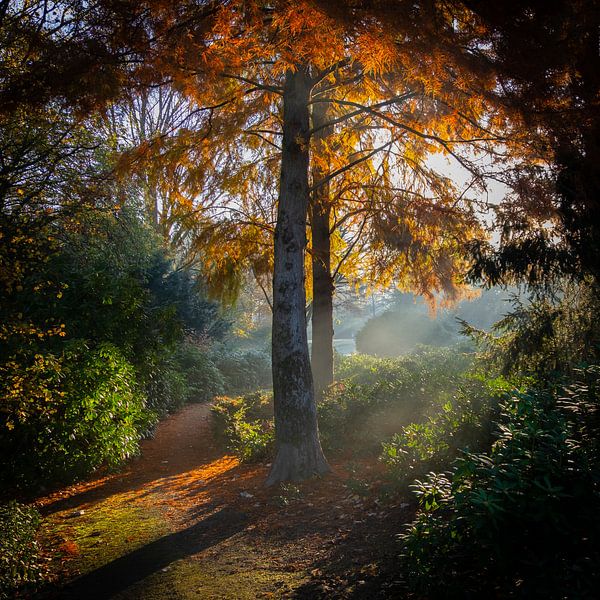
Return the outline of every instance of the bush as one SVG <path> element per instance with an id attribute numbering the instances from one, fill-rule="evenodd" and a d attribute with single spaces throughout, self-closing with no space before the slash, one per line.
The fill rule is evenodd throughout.
<path id="1" fill-rule="evenodd" d="M 406 294 L 395 291 L 388 300 L 391 304 L 390 309 L 368 320 L 356 334 L 356 347 L 359 352 L 381 356 L 393 357 L 410 353 L 423 344 L 437 347 L 455 345 L 461 341 L 460 321 L 466 321 L 487 331 L 499 319 L 506 313 L 507 289 L 493 288 L 486 290 L 480 290 L 481 294 L 476 298 L 465 299 L 451 308 L 438 308 L 434 319 L 424 301 L 410 294 Z"/>
<path id="2" fill-rule="evenodd" d="M 424 403 L 420 397 L 405 396 L 399 382 L 384 380 L 372 386 L 363 385 L 342 381 L 331 387 L 318 405 L 319 428 L 323 447 L 329 450 L 340 450 L 344 448 L 351 448 L 356 452 L 375 451 L 379 448 L 382 440 L 387 438 L 404 422 L 408 422 L 419 415 Z"/>
<path id="3" fill-rule="evenodd" d="M 437 597 L 495 597 L 500 596 L 570 598 L 595 598 L 600 580 L 600 405 L 600 367 L 593 366 L 578 372 L 576 381 L 550 391 L 534 389 L 515 394 L 502 404 L 498 437 L 488 454 L 468 453 L 456 462 L 452 472 L 440 475 L 430 474 L 425 481 L 415 483 L 421 509 L 416 520 L 404 536 L 403 570 L 413 591 Z"/>
<path id="4" fill-rule="evenodd" d="M 274 445 L 274 434 L 272 396 L 258 392 L 235 398 L 225 397 L 217 398 L 211 408 L 213 416 L 213 425 L 216 437 L 224 441 L 227 448 L 238 456 L 242 461 L 253 462 L 263 460 L 271 455 Z"/>
<path id="5" fill-rule="evenodd" d="M 181 345 L 177 352 L 176 357 L 178 368 L 185 378 L 188 390 L 187 393 L 187 400 L 201 402 L 208 401 L 217 396 L 224 394 L 225 390 L 225 380 L 221 372 L 211 359 L 207 352 L 203 352 L 199 347 L 190 343 L 186 343 Z"/>
<path id="6" fill-rule="evenodd" d="M 422 419 L 429 411 L 445 402 L 462 380 L 463 374 L 471 363 L 471 356 L 456 350 L 420 348 L 414 355 L 392 359 L 385 359 L 364 355 L 352 355 L 340 358 L 336 371 L 339 381 L 330 388 L 318 406 L 319 425 L 324 447 L 330 449 L 352 447 L 356 450 L 379 451 L 382 441 L 386 440 L 406 424 Z"/>
<path id="7" fill-rule="evenodd" d="M 474 355 L 469 344 L 458 344 L 450 348 L 436 348 L 419 345 L 414 352 L 405 356 L 394 358 L 379 358 L 367 355 L 356 354 L 340 357 L 336 366 L 336 376 L 338 380 L 350 380 L 354 383 L 372 386 L 384 380 L 401 382 L 407 393 L 424 395 L 432 398 L 442 390 L 455 388 L 461 376 L 472 364 Z"/>
<path id="8" fill-rule="evenodd" d="M 218 305 L 205 299 L 196 273 L 186 268 L 175 269 L 160 238 L 127 207 L 112 211 L 80 209 L 55 214 L 50 222 L 45 217 L 37 224 L 24 215 L 2 215 L 4 237 L 0 236 L 0 257 L 8 266 L 0 276 L 0 304 L 4 313 L 0 325 L 0 449 L 3 453 L 0 478 L 8 483 L 51 483 L 53 477 L 63 480 L 75 479 L 103 463 L 113 467 L 137 450 L 139 437 L 150 433 L 157 418 L 183 405 L 199 381 L 190 380 L 190 372 L 182 374 L 173 353 L 185 334 L 206 340 L 223 337 L 230 324 L 220 317 Z"/>
<path id="9" fill-rule="evenodd" d="M 111 344 L 102 344 L 95 349 L 89 349 L 83 341 L 77 341 L 69 344 L 61 356 L 36 356 L 33 362 L 24 369 L 21 363 L 3 364 L 2 397 L 14 399 L 8 411 L 3 414 L 0 424 L 0 448 L 3 458 L 3 469 L 0 477 L 7 482 L 27 484 L 72 480 L 104 464 L 114 468 L 137 451 L 142 429 L 147 429 L 156 417 L 144 408 L 144 399 L 137 389 L 134 369 Z M 29 388 L 17 402 L 15 393 L 21 389 L 25 381 Z"/>
<path id="10" fill-rule="evenodd" d="M 168 414 L 180 409 L 188 401 L 190 392 L 185 375 L 179 371 L 177 363 L 172 357 L 165 353 L 165 355 L 156 357 L 153 361 L 148 360 L 142 371 L 138 370 L 138 376 L 146 398 L 146 407 L 159 418 L 163 418 Z M 153 427 L 143 433 L 146 437 L 153 429 Z"/>
<path id="11" fill-rule="evenodd" d="M 43 573 L 36 536 L 41 522 L 41 516 L 35 508 L 12 502 L 0 505 L 0 599 L 6 599 L 13 598 L 19 594 L 32 591 L 42 581 Z"/>
<path id="12" fill-rule="evenodd" d="M 494 420 L 497 416 L 500 399 L 511 389 L 510 383 L 502 378 L 486 379 L 480 376 L 472 376 L 464 381 L 456 392 L 446 403 L 442 404 L 439 411 L 427 418 L 425 422 L 406 425 L 400 432 L 395 434 L 388 443 L 384 443 L 381 459 L 385 464 L 391 480 L 396 486 L 406 490 L 415 478 L 425 476 L 429 471 L 449 468 L 453 460 L 464 451 L 476 452 L 487 450 L 491 447 Z"/>
<path id="13" fill-rule="evenodd" d="M 442 403 L 447 394 L 458 386 L 464 371 L 471 362 L 471 357 L 463 353 L 447 350 L 422 349 L 416 355 L 395 359 L 379 359 L 368 356 L 339 357 L 338 374 L 342 379 L 331 387 L 317 406 L 322 445 L 330 451 L 350 448 L 359 453 L 380 451 L 382 441 L 386 440 L 402 426 L 423 416 L 427 410 Z M 225 397 L 217 399 L 213 407 L 213 419 L 216 435 L 225 440 L 229 448 L 245 460 L 256 460 L 270 453 L 273 434 L 273 409 L 270 397 L 259 392 L 233 398 Z"/>
<path id="14" fill-rule="evenodd" d="M 218 348 L 211 354 L 211 359 L 219 370 L 223 378 L 226 393 L 243 393 L 270 387 L 272 382 L 271 360 L 269 355 L 264 352 L 255 350 L 229 351 L 224 348 Z"/>

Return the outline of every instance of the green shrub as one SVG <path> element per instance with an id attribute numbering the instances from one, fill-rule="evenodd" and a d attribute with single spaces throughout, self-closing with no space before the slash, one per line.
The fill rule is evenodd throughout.
<path id="1" fill-rule="evenodd" d="M 454 459 L 458 457 L 462 451 L 481 451 L 489 449 L 492 440 L 493 422 L 498 413 L 500 399 L 511 389 L 510 383 L 502 378 L 490 379 L 476 376 L 472 376 L 464 381 L 452 397 L 440 407 L 439 411 L 429 416 L 423 423 L 412 423 L 402 428 L 388 443 L 384 443 L 381 459 L 387 467 L 388 474 L 395 485 L 405 489 L 418 477 L 424 477 L 429 471 L 449 468 Z"/>
<path id="2" fill-rule="evenodd" d="M 272 383 L 271 361 L 268 354 L 256 350 L 232 351 L 223 348 L 215 350 L 210 357 L 219 370 L 224 381 L 226 393 L 243 393 L 270 387 Z"/>
<path id="3" fill-rule="evenodd" d="M 268 421 L 257 421 L 247 422 L 243 419 L 235 419 L 232 424 L 234 430 L 233 441 L 231 448 L 243 462 L 257 462 L 265 459 L 271 456 L 274 446 L 274 426 L 272 422 Z"/>
<path id="4" fill-rule="evenodd" d="M 406 424 L 423 419 L 426 414 L 446 401 L 459 384 L 472 361 L 471 356 L 456 349 L 436 349 L 420 348 L 417 353 L 404 357 L 383 359 L 365 355 L 353 355 L 339 358 L 336 373 L 339 381 L 330 388 L 318 406 L 319 426 L 324 447 L 330 449 L 353 448 L 358 451 L 379 451 L 382 441 L 388 439 Z"/>
<path id="5" fill-rule="evenodd" d="M 452 472 L 440 475 L 432 474 L 415 486 L 422 510 L 403 538 L 404 546 L 403 572 L 413 591 L 432 597 L 498 597 L 595 598 L 600 577 L 600 367 L 593 366 L 578 372 L 574 382 L 549 390 L 531 389 L 523 393 L 516 393 L 502 404 L 497 440 L 488 454 L 468 453 L 456 461 Z"/>
<path id="6" fill-rule="evenodd" d="M 487 290 L 480 289 L 480 295 L 476 298 L 464 299 L 451 308 L 439 308 L 434 318 L 426 304 L 421 298 L 396 291 L 386 298 L 389 308 L 380 314 L 369 319 L 356 334 L 356 347 L 358 352 L 381 356 L 398 356 L 413 352 L 420 345 L 427 345 L 436 347 L 457 345 L 462 340 L 459 322 L 463 320 L 486 331 L 506 313 L 506 302 L 510 292 L 504 288 L 496 287 Z"/>
<path id="7" fill-rule="evenodd" d="M 6 599 L 13 598 L 19 594 L 32 591 L 43 580 L 43 571 L 36 537 L 41 521 L 40 515 L 36 509 L 13 501 L 0 505 L 0 599 Z"/>
<path id="8" fill-rule="evenodd" d="M 435 318 L 430 317 L 423 306 L 415 306 L 411 308 L 407 307 L 397 310 L 390 310 L 369 319 L 356 335 L 356 348 L 361 353 L 385 357 L 395 357 L 413 352 L 421 344 L 436 346 L 451 346 L 459 340 L 459 329 L 454 318 L 443 318 L 442 314 Z"/>
<path id="9" fill-rule="evenodd" d="M 242 461 L 253 462 L 262 460 L 271 455 L 274 445 L 274 434 L 272 396 L 258 392 L 234 398 L 226 397 L 217 398 L 211 408 L 213 419 L 213 425 L 216 437 L 224 442 L 227 448 L 238 456 Z"/>
<path id="10" fill-rule="evenodd" d="M 330 388 L 317 406 L 321 439 L 324 448 L 330 450 L 353 449 L 356 453 L 379 452 L 382 441 L 387 440 L 404 425 L 420 418 L 434 406 L 440 405 L 459 384 L 472 359 L 468 354 L 447 350 L 420 349 L 415 355 L 393 359 L 380 359 L 368 356 L 355 355 L 339 358 L 337 372 L 340 380 Z M 226 440 L 229 448 L 245 459 L 255 459 L 268 453 L 271 446 L 273 429 L 273 410 L 269 397 L 258 392 L 234 398 L 219 398 L 213 405 L 213 420 L 217 436 Z"/>
<path id="11" fill-rule="evenodd" d="M 208 401 L 217 396 L 224 394 L 225 390 L 225 381 L 221 372 L 214 363 L 207 352 L 202 350 L 197 346 L 190 343 L 185 343 L 179 347 L 176 356 L 179 370 L 185 377 L 188 389 L 188 401 L 196 401 L 201 402 Z"/>
<path id="12" fill-rule="evenodd" d="M 351 448 L 358 452 L 378 450 L 382 440 L 387 438 L 404 422 L 409 422 L 420 415 L 424 404 L 422 396 L 404 395 L 402 386 L 399 382 L 383 380 L 371 386 L 342 381 L 330 388 L 318 405 L 319 428 L 323 447 L 330 450 L 340 450 L 344 448 Z"/>
<path id="13" fill-rule="evenodd" d="M 185 375 L 179 371 L 177 363 L 169 356 L 165 354 L 154 361 L 145 364 L 142 374 L 138 369 L 138 378 L 141 382 L 146 399 L 146 407 L 159 418 L 163 418 L 168 414 L 176 411 L 182 407 L 188 400 L 190 392 Z M 152 428 L 144 432 L 144 435 L 151 434 Z"/>
<path id="14" fill-rule="evenodd" d="M 111 344 L 103 344 L 92 350 L 81 340 L 69 344 L 61 356 L 36 356 L 36 361 L 24 371 L 19 363 L 3 365 L 2 396 L 13 395 L 27 377 L 36 395 L 26 394 L 21 399 L 21 404 L 13 404 L 0 422 L 0 450 L 3 456 L 3 468 L 0 477 L 11 483 L 30 484 L 72 480 L 89 472 L 103 464 L 114 467 L 137 452 L 141 431 L 148 428 L 156 416 L 144 408 L 144 397 L 138 392 L 134 369 Z"/>
<path id="15" fill-rule="evenodd" d="M 400 383 L 406 394 L 419 395 L 423 397 L 434 397 L 441 391 L 455 389 L 462 374 L 471 367 L 474 355 L 469 345 L 459 344 L 450 348 L 436 348 L 420 346 L 411 354 L 395 358 L 379 358 L 368 355 L 355 354 L 340 357 L 336 369 L 336 379 L 341 380 L 350 380 L 354 383 L 372 386 L 384 381 Z"/>

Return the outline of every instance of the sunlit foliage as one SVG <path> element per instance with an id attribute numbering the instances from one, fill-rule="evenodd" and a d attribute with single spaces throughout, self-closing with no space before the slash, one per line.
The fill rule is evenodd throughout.
<path id="1" fill-rule="evenodd" d="M 342 25 L 311 3 L 278 3 L 273 6 L 234 2 L 196 7 L 184 4 L 177 9 L 190 17 L 179 29 L 170 28 L 176 17 L 172 9 L 149 3 L 156 35 L 155 74 L 170 78 L 180 96 L 188 99 L 192 122 L 183 117 L 175 131 L 152 130 L 125 157 L 121 166 L 158 183 L 171 197 L 168 203 L 195 240 L 192 249 L 198 253 L 211 286 L 221 297 L 235 298 L 244 270 L 250 270 L 265 284 L 272 267 L 272 241 L 281 131 L 281 98 L 284 72 L 301 62 L 309 64 L 313 74 L 312 111 L 324 106 L 326 123 L 313 129 L 312 164 L 314 194 L 327 185 L 331 233 L 332 275 L 339 273 L 351 281 L 373 285 L 395 285 L 424 294 L 434 303 L 436 292 L 443 292 L 451 301 L 461 292 L 460 276 L 467 266 L 460 250 L 475 235 L 481 235 L 471 200 L 451 180 L 425 164 L 429 153 L 442 152 L 452 156 L 474 176 L 470 187 L 482 185 L 481 172 L 473 156 L 491 149 L 499 134 L 490 130 L 490 106 L 466 94 L 460 70 L 449 76 L 442 67 L 443 54 L 417 55 L 388 32 L 383 22 L 358 15 L 355 23 Z M 155 103 L 158 97 L 142 96 L 135 105 Z"/>
<path id="2" fill-rule="evenodd" d="M 43 580 L 44 570 L 43 562 L 40 555 L 40 548 L 36 538 L 41 521 L 41 514 L 34 508 L 12 501 L 0 506 L 0 530 L 2 534 L 0 541 L 0 547 L 2 558 L 0 562 L 0 599 L 5 600 L 12 598 L 17 594 L 32 590 Z"/>
<path id="3" fill-rule="evenodd" d="M 337 373 L 338 381 L 327 392 L 318 405 L 320 432 L 324 447 L 333 452 L 353 452 L 356 456 L 374 455 L 380 451 L 381 443 L 389 439 L 402 426 L 425 418 L 427 414 L 446 402 L 458 387 L 471 363 L 472 356 L 454 349 L 423 348 L 411 355 L 394 359 L 380 359 L 364 355 L 354 355 L 340 358 Z M 213 405 L 216 435 L 225 440 L 226 446 L 245 460 L 260 460 L 271 455 L 273 448 L 272 396 L 261 393 L 251 393 L 243 396 L 218 398 Z"/>

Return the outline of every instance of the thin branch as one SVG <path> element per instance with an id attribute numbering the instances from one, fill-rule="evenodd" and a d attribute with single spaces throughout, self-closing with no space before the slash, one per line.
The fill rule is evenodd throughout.
<path id="1" fill-rule="evenodd" d="M 335 279 L 342 265 L 347 258 L 354 249 L 356 245 L 361 238 L 362 232 L 366 223 L 366 217 L 362 223 L 360 228 L 351 245 L 347 251 L 344 255 L 340 260 L 337 265 L 332 276 L 332 279 Z M 364 241 L 361 249 L 364 248 Z"/>
<path id="2" fill-rule="evenodd" d="M 309 135 L 312 135 L 324 128 L 330 127 L 354 117 L 365 113 L 364 107 L 341 116 L 311 130 Z M 403 95 L 392 98 L 370 106 L 369 108 L 373 110 L 376 109 L 406 101 L 416 96 L 418 94 L 411 92 Z M 311 102 L 322 102 L 341 103 L 333 99 L 316 99 Z"/>
<path id="3" fill-rule="evenodd" d="M 250 135 L 253 135 L 257 137 L 275 148 L 279 151 L 283 149 L 278 145 L 274 142 L 270 140 L 265 136 L 260 133 L 259 131 L 253 130 L 243 130 L 243 133 Z"/>
<path id="4" fill-rule="evenodd" d="M 423 139 L 434 141 L 444 148 L 446 152 L 452 156 L 467 170 L 473 174 L 478 173 L 473 165 L 461 157 L 454 151 L 450 147 L 451 144 L 461 143 L 462 144 L 472 144 L 478 141 L 501 141 L 500 138 L 476 138 L 468 140 L 463 139 L 455 140 L 447 140 L 433 134 L 427 134 L 394 119 L 388 115 L 380 113 L 372 108 L 353 101 L 345 100 L 328 99 L 328 100 L 315 99 L 313 102 L 331 102 L 342 105 L 355 107 L 366 113 L 371 115 L 407 132 Z"/>
<path id="5" fill-rule="evenodd" d="M 222 77 L 233 79 L 252 85 L 257 89 L 265 91 L 269 91 L 276 94 L 281 95 L 283 94 L 283 88 L 278 87 L 260 83 L 250 79 L 240 76 L 232 74 L 223 73 Z"/>
<path id="6" fill-rule="evenodd" d="M 272 313 L 273 311 L 273 305 L 266 290 L 265 289 L 260 279 L 253 268 L 252 271 L 256 282 L 259 286 L 262 291 L 266 301 Z"/>
<path id="7" fill-rule="evenodd" d="M 353 161 L 341 168 L 328 175 L 313 185 L 310 189 L 311 193 L 323 185 L 324 185 L 339 175 L 351 169 L 357 165 L 367 160 L 388 147 L 395 143 L 396 139 L 395 138 L 379 147 L 373 149 L 364 156 Z"/>
<path id="8" fill-rule="evenodd" d="M 349 57 L 340 60 L 326 68 L 318 72 L 312 80 L 313 87 L 317 86 L 324 79 L 329 75 L 341 68 L 349 65 L 351 61 Z"/>

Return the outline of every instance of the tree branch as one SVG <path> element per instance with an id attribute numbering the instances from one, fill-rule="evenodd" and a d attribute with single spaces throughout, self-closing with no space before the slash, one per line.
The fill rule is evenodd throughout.
<path id="1" fill-rule="evenodd" d="M 379 152 L 391 146 L 396 140 L 395 138 L 378 147 L 373 149 L 364 156 L 353 161 L 341 168 L 328 175 L 313 185 L 310 189 L 311 193 L 323 185 L 324 185 L 339 175 L 374 156 Z"/>
<path id="2" fill-rule="evenodd" d="M 281 95 L 283 94 L 283 88 L 278 87 L 260 83 L 255 81 L 238 75 L 223 73 L 222 76 L 228 78 L 240 81 L 251 85 L 258 89 L 265 91 L 269 91 L 276 94 Z"/>

